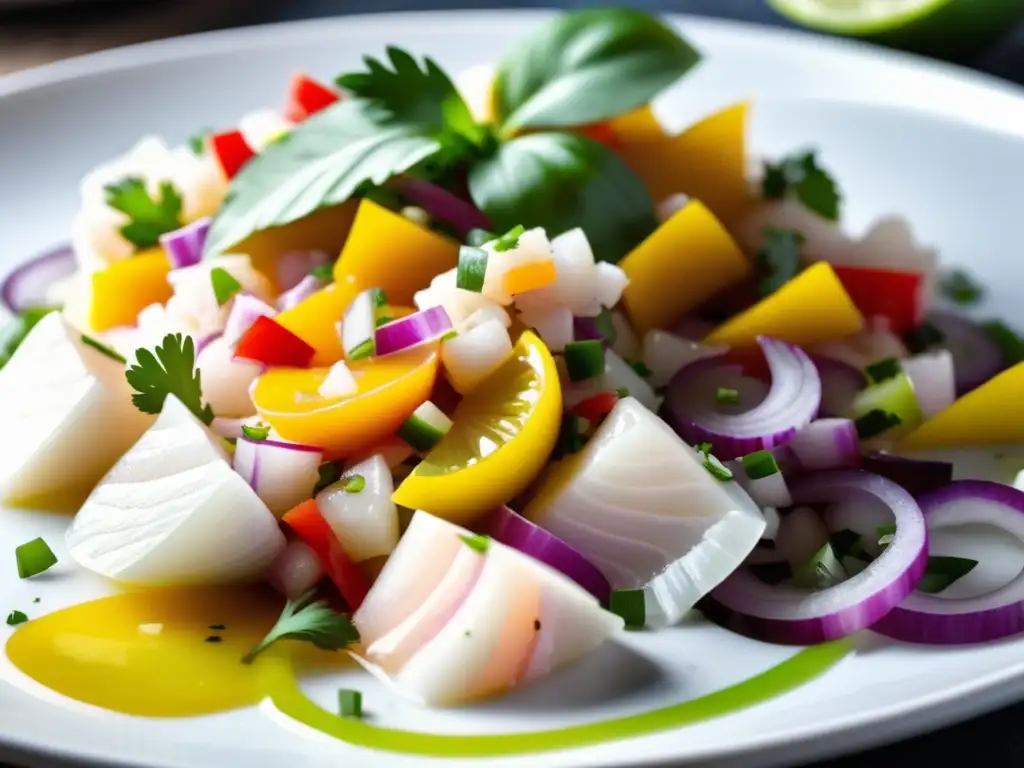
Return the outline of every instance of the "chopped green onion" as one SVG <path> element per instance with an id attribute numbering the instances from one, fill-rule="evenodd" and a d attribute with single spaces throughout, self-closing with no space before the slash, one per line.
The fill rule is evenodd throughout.
<path id="1" fill-rule="evenodd" d="M 375 327 L 379 328 L 380 327 L 394 321 L 396 319 L 394 318 L 383 314 L 376 317 L 375 322 Z"/>
<path id="2" fill-rule="evenodd" d="M 1024 342 L 1011 328 L 1001 321 L 995 320 L 982 323 L 981 328 L 986 334 L 1000 349 L 1004 362 L 1008 367 L 1024 360 Z"/>
<path id="3" fill-rule="evenodd" d="M 471 549 L 481 554 L 486 553 L 489 547 L 490 541 L 490 537 L 479 534 L 472 534 L 468 535 L 460 535 L 460 539 Z"/>
<path id="4" fill-rule="evenodd" d="M 739 460 L 750 480 L 756 480 L 771 476 L 779 472 L 779 467 L 773 454 L 766 450 L 760 450 L 742 457 Z"/>
<path id="5" fill-rule="evenodd" d="M 580 426 L 580 417 L 570 413 L 565 413 L 562 418 L 560 429 L 554 453 L 554 457 L 558 459 L 581 450 L 585 444 L 585 439 Z"/>
<path id="6" fill-rule="evenodd" d="M 45 541 L 40 537 L 17 547 L 15 551 L 19 578 L 23 579 L 35 576 L 46 571 L 58 562 L 57 558 Z"/>
<path id="7" fill-rule="evenodd" d="M 895 414 L 879 409 L 875 409 L 855 420 L 855 426 L 860 440 L 867 440 L 901 424 L 901 419 Z"/>
<path id="8" fill-rule="evenodd" d="M 28 617 L 24 612 L 17 610 L 13 610 L 7 615 L 6 622 L 8 626 L 15 626 L 26 623 L 28 621 Z"/>
<path id="9" fill-rule="evenodd" d="M 400 215 L 404 218 L 423 227 L 429 227 L 431 222 L 431 218 L 428 212 L 421 207 L 413 206 L 405 206 L 400 211 Z"/>
<path id="10" fill-rule="evenodd" d="M 598 340 L 571 341 L 564 346 L 564 357 L 570 381 L 581 381 L 603 375 L 605 368 L 605 356 L 602 342 Z"/>
<path id="11" fill-rule="evenodd" d="M 942 592 L 956 581 L 966 575 L 978 565 L 978 561 L 966 558 L 941 556 L 932 556 L 928 558 L 925 572 L 915 589 L 930 594 Z"/>
<path id="12" fill-rule="evenodd" d="M 420 452 L 426 452 L 438 444 L 451 429 L 453 425 L 452 420 L 430 401 L 426 401 L 415 410 L 396 432 L 397 436 L 416 450 Z"/>
<path id="13" fill-rule="evenodd" d="M 476 228 L 469 230 L 466 235 L 466 244 L 472 247 L 478 248 L 486 243 L 496 239 L 496 235 L 483 229 Z"/>
<path id="14" fill-rule="evenodd" d="M 916 354 L 923 353 L 936 346 L 942 344 L 945 339 L 945 334 L 931 323 L 924 322 L 906 334 L 905 339 L 908 350 Z"/>
<path id="15" fill-rule="evenodd" d="M 649 378 L 653 372 L 644 362 L 637 360 L 629 363 L 636 373 L 643 378 Z"/>
<path id="16" fill-rule="evenodd" d="M 211 270 L 210 274 L 211 282 L 218 306 L 222 306 L 237 292 L 243 288 L 237 279 L 224 269 L 220 267 L 216 267 Z"/>
<path id="17" fill-rule="evenodd" d="M 615 344 L 617 340 L 617 331 L 614 324 L 612 312 L 606 307 L 602 305 L 600 313 L 593 318 L 594 325 L 598 331 L 604 338 L 608 344 Z"/>
<path id="18" fill-rule="evenodd" d="M 242 435 L 251 440 L 262 441 L 268 438 L 270 430 L 270 426 L 266 424 L 261 423 L 256 425 L 242 425 L 241 429 Z"/>
<path id="19" fill-rule="evenodd" d="M 711 444 L 707 442 L 703 442 L 698 445 L 696 449 L 698 453 L 703 459 L 704 468 L 716 479 L 725 482 L 733 479 L 733 473 L 720 460 L 711 453 Z"/>
<path id="20" fill-rule="evenodd" d="M 456 287 L 460 289 L 478 293 L 482 292 L 484 284 L 489 254 L 485 249 L 468 246 L 462 246 L 459 251 L 456 281 Z"/>
<path id="21" fill-rule="evenodd" d="M 341 475 L 341 466 L 336 462 L 329 462 L 320 465 L 318 469 L 319 479 L 313 491 L 313 495 L 317 494 L 340 479 Z"/>
<path id="22" fill-rule="evenodd" d="M 954 269 L 941 276 L 939 283 L 939 289 L 945 297 L 960 305 L 969 305 L 977 303 L 984 296 L 984 290 L 965 270 Z"/>
<path id="23" fill-rule="evenodd" d="M 346 478 L 343 487 L 343 491 L 350 493 L 358 493 L 364 490 L 366 484 L 365 477 L 360 474 L 355 474 Z"/>
<path id="24" fill-rule="evenodd" d="M 334 267 L 331 263 L 326 265 L 320 265 L 315 267 L 310 270 L 309 274 L 318 279 L 329 283 L 333 281 L 333 271 Z"/>
<path id="25" fill-rule="evenodd" d="M 95 349 L 109 358 L 123 364 L 127 363 L 126 358 L 115 350 L 99 341 L 82 333 L 81 338 L 82 343 Z"/>
<path id="26" fill-rule="evenodd" d="M 441 342 L 446 341 L 456 337 L 458 335 L 457 331 L 453 329 L 447 332 L 441 337 Z"/>
<path id="27" fill-rule="evenodd" d="M 823 589 L 835 585 L 846 578 L 846 574 L 833 549 L 830 542 L 826 542 L 811 558 L 807 563 L 793 571 L 793 585 L 808 589 Z"/>
<path id="28" fill-rule="evenodd" d="M 371 299 L 374 307 L 380 308 L 388 305 L 388 298 L 385 291 L 380 288 L 371 288 L 370 293 Z"/>
<path id="29" fill-rule="evenodd" d="M 340 689 L 338 693 L 339 708 L 340 716 L 345 717 L 360 718 L 363 716 L 362 703 L 362 694 L 360 691 L 351 689 Z"/>
<path id="30" fill-rule="evenodd" d="M 695 446 L 698 453 L 706 454 L 712 452 L 712 445 L 709 441 L 704 441 Z"/>
<path id="31" fill-rule="evenodd" d="M 642 628 L 646 622 L 645 596 L 642 589 L 630 589 L 628 590 L 616 590 L 611 593 L 609 606 L 611 612 L 621 617 L 624 621 L 626 627 L 631 629 Z"/>
<path id="32" fill-rule="evenodd" d="M 897 530 L 897 526 L 893 524 L 878 526 L 877 529 L 878 542 L 879 546 L 886 546 L 892 542 Z"/>
<path id="33" fill-rule="evenodd" d="M 517 225 L 504 234 L 497 238 L 493 243 L 493 250 L 496 252 L 505 252 L 513 249 L 517 247 L 520 236 L 525 233 L 525 229 L 523 225 Z"/>
<path id="34" fill-rule="evenodd" d="M 876 384 L 895 377 L 901 373 L 900 361 L 894 357 L 890 357 L 878 361 L 869 365 L 865 368 L 865 372 L 870 382 Z"/>
<path id="35" fill-rule="evenodd" d="M 739 394 L 738 390 L 730 388 L 718 387 L 716 394 L 716 402 L 719 404 L 735 404 L 739 402 Z"/>
<path id="36" fill-rule="evenodd" d="M 369 358 L 374 354 L 374 339 L 367 339 L 354 347 L 348 355 L 348 359 L 353 362 Z"/>
<path id="37" fill-rule="evenodd" d="M 872 558 L 863 547 L 860 534 L 848 529 L 843 529 L 833 533 L 830 537 L 829 542 L 837 559 L 841 562 L 848 558 L 870 562 Z"/>
<path id="38" fill-rule="evenodd" d="M 616 397 L 621 398 L 629 397 L 630 393 L 628 388 L 624 387 L 620 387 L 615 390 Z"/>

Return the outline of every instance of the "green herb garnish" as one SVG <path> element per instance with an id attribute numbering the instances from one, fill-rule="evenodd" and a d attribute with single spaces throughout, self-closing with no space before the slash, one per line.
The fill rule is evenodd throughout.
<path id="1" fill-rule="evenodd" d="M 510 229 L 509 231 L 497 238 L 493 243 L 492 247 L 494 252 L 506 252 L 517 247 L 521 235 L 525 233 L 525 226 L 518 224 Z"/>
<path id="2" fill-rule="evenodd" d="M 251 440 L 262 441 L 267 439 L 271 429 L 269 425 L 261 422 L 255 425 L 242 425 L 241 430 L 243 436 Z"/>
<path id="3" fill-rule="evenodd" d="M 846 578 L 846 574 L 830 543 L 826 542 L 811 558 L 809 562 L 793 571 L 793 585 L 808 589 L 823 589 L 838 583 Z"/>
<path id="4" fill-rule="evenodd" d="M 338 692 L 339 712 L 342 717 L 361 718 L 363 714 L 362 705 L 362 692 L 352 689 L 340 689 Z"/>
<path id="5" fill-rule="evenodd" d="M 733 479 L 733 474 L 730 469 L 723 464 L 720 460 L 711 453 L 712 448 L 710 443 L 706 442 L 702 442 L 696 448 L 698 454 L 702 457 L 704 468 L 716 479 L 725 482 Z"/>
<path id="6" fill-rule="evenodd" d="M 490 537 L 478 534 L 472 534 L 468 535 L 460 535 L 460 539 L 471 549 L 481 554 L 485 554 L 489 548 L 490 542 Z"/>
<path id="7" fill-rule="evenodd" d="M 95 349 L 107 357 L 122 364 L 127 363 L 127 359 L 115 350 L 99 341 L 82 333 L 81 338 L 82 343 Z"/>
<path id="8" fill-rule="evenodd" d="M 344 478 L 343 490 L 348 493 L 358 493 L 364 490 L 366 484 L 365 477 L 360 474 L 354 474 Z"/>
<path id="9" fill-rule="evenodd" d="M 616 396 L 621 399 L 625 398 L 630 396 L 630 392 L 628 388 L 624 387 L 620 387 L 615 390 Z"/>
<path id="10" fill-rule="evenodd" d="M 378 309 L 388 305 L 388 298 L 386 293 L 382 288 L 376 287 L 369 290 L 372 301 L 374 307 Z"/>
<path id="11" fill-rule="evenodd" d="M 181 218 L 182 200 L 174 185 L 167 181 L 160 182 L 158 197 L 151 196 L 143 180 L 136 177 L 128 177 L 104 187 L 106 205 L 124 214 L 131 220 L 119 229 L 121 235 L 139 250 L 158 245 L 160 235 L 179 229 L 183 224 Z"/>
<path id="12" fill-rule="evenodd" d="M 486 243 L 496 239 L 496 235 L 485 230 L 476 228 L 468 231 L 465 240 L 467 246 L 478 248 L 482 246 Z"/>
<path id="13" fill-rule="evenodd" d="M 893 357 L 889 357 L 878 361 L 869 365 L 865 368 L 865 373 L 870 383 L 876 384 L 895 377 L 899 375 L 902 371 L 899 359 Z"/>
<path id="14" fill-rule="evenodd" d="M 841 562 L 848 557 L 867 562 L 871 561 L 873 557 L 863 548 L 860 534 L 848 529 L 843 529 L 833 533 L 830 537 L 829 542 L 837 559 Z"/>
<path id="15" fill-rule="evenodd" d="M 716 392 L 716 402 L 721 405 L 732 404 L 738 403 L 740 398 L 738 390 L 730 388 L 719 387 Z"/>
<path id="16" fill-rule="evenodd" d="M 908 350 L 916 354 L 922 353 L 942 344 L 945 339 L 945 334 L 931 323 L 924 322 L 906 334 L 905 340 Z"/>
<path id="17" fill-rule="evenodd" d="M 287 602 L 277 622 L 264 639 L 242 658 L 242 664 L 251 664 L 257 656 L 279 640 L 288 639 L 306 641 L 323 650 L 337 650 L 359 640 L 359 634 L 352 622 L 346 617 L 333 611 L 324 600 L 312 601 L 315 592 L 315 588 L 294 599 Z"/>
<path id="18" fill-rule="evenodd" d="M 215 416 L 210 406 L 202 404 L 202 396 L 200 371 L 195 368 L 195 350 L 192 338 L 181 334 L 169 334 L 164 337 L 162 344 L 157 346 L 154 353 L 142 347 L 136 351 L 136 363 L 125 372 L 129 384 L 136 391 L 132 396 L 132 403 L 142 412 L 152 414 L 160 413 L 167 395 L 174 395 L 201 421 L 209 426 Z"/>
<path id="19" fill-rule="evenodd" d="M 309 274 L 315 278 L 324 282 L 329 283 L 333 282 L 333 274 L 334 264 L 326 264 L 314 267 L 310 270 Z"/>
<path id="20" fill-rule="evenodd" d="M 879 409 L 873 409 L 854 421 L 860 441 L 865 440 L 878 435 L 902 423 L 900 417 L 896 414 Z"/>
<path id="21" fill-rule="evenodd" d="M 489 254 L 485 249 L 468 246 L 463 246 L 459 249 L 456 279 L 456 288 L 463 290 L 479 293 L 483 290 Z"/>
<path id="22" fill-rule="evenodd" d="M 778 164 L 766 163 L 762 187 L 763 197 L 770 199 L 781 199 L 792 194 L 807 208 L 830 221 L 837 221 L 839 217 L 839 204 L 841 198 L 836 184 L 831 175 L 817 164 L 816 154 L 813 150 L 791 154 L 783 158 Z"/>
<path id="23" fill-rule="evenodd" d="M 896 533 L 897 527 L 895 524 L 878 526 L 877 529 L 878 542 L 879 546 L 886 546 L 892 542 Z"/>
<path id="24" fill-rule="evenodd" d="M 206 151 L 206 141 L 209 136 L 215 132 L 212 128 L 203 128 L 191 136 L 187 140 L 187 144 L 195 156 L 202 157 Z"/>
<path id="25" fill-rule="evenodd" d="M 13 610 L 6 616 L 6 624 L 9 626 L 15 626 L 26 623 L 29 620 L 27 615 L 23 612 L 18 610 Z"/>
<path id="26" fill-rule="evenodd" d="M 23 579 L 33 577 L 46 571 L 59 561 L 43 538 L 39 537 L 16 547 L 15 554 L 19 578 Z"/>
<path id="27" fill-rule="evenodd" d="M 739 460 L 747 475 L 750 480 L 757 480 L 777 474 L 780 470 L 775 456 L 769 450 L 760 450 L 742 457 Z"/>
<path id="28" fill-rule="evenodd" d="M 336 482 L 341 478 L 342 470 L 340 466 L 337 462 L 329 462 L 320 465 L 318 469 L 319 479 L 313 491 L 313 495 L 315 495 Z"/>
<path id="29" fill-rule="evenodd" d="M 969 573 L 978 565 L 978 561 L 966 558 L 943 556 L 929 556 L 925 572 L 916 588 L 919 591 L 930 594 L 934 594 L 944 591 L 956 581 Z"/>
<path id="30" fill-rule="evenodd" d="M 644 627 L 646 620 L 645 597 L 642 589 L 630 589 L 628 590 L 615 590 L 611 593 L 609 607 L 611 612 L 621 617 L 624 621 L 626 628 L 635 629 Z"/>
<path id="31" fill-rule="evenodd" d="M 238 280 L 223 268 L 216 267 L 211 270 L 210 274 L 211 282 L 218 306 L 223 306 L 234 294 L 242 289 L 242 286 Z"/>
<path id="32" fill-rule="evenodd" d="M 645 379 L 650 377 L 653 373 L 653 372 L 643 361 L 638 360 L 629 362 L 629 364 L 638 375 Z"/>
<path id="33" fill-rule="evenodd" d="M 1024 360 L 1024 340 L 1006 324 L 997 320 L 981 323 L 981 328 L 992 341 L 999 347 L 1005 365 L 1011 366 Z"/>
<path id="34" fill-rule="evenodd" d="M 948 299 L 960 305 L 972 305 L 977 303 L 984 297 L 984 290 L 965 270 L 955 269 L 947 272 L 940 277 L 938 287 L 942 294 Z"/>
<path id="35" fill-rule="evenodd" d="M 553 458 L 559 459 L 581 450 L 585 444 L 586 440 L 582 432 L 579 417 L 570 413 L 565 413 L 562 418 Z"/>
<path id="36" fill-rule="evenodd" d="M 760 274 L 758 286 L 760 296 L 765 297 L 772 294 L 795 277 L 800 270 L 800 262 L 801 248 L 805 241 L 804 235 L 796 230 L 767 226 L 763 228 L 763 243 L 754 260 Z"/>

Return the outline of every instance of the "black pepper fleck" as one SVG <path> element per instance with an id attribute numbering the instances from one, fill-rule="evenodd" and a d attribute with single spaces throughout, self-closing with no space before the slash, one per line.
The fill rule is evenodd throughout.
<path id="1" fill-rule="evenodd" d="M 208 626 L 208 629 L 218 631 L 226 630 L 226 626 L 222 624 L 213 624 Z"/>
<path id="2" fill-rule="evenodd" d="M 222 642 L 222 638 L 216 635 L 212 635 L 205 638 L 205 642 L 210 643 L 218 643 Z"/>
<path id="3" fill-rule="evenodd" d="M 535 631 L 539 631 L 541 628 L 541 623 L 539 619 L 534 620 L 534 627 Z"/>

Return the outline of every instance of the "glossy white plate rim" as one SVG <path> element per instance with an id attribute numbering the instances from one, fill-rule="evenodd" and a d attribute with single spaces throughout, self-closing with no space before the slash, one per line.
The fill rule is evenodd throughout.
<path id="1" fill-rule="evenodd" d="M 752 55 L 765 54 L 764 80 L 745 84 L 758 101 L 798 98 L 916 110 L 1001 134 L 1024 135 L 1024 103 L 1020 90 L 996 79 L 914 57 L 797 33 L 726 22 L 673 16 L 705 50 L 740 45 Z M 274 48 L 325 45 L 340 39 L 429 37 L 433 33 L 470 35 L 501 29 L 503 40 L 513 41 L 519 31 L 549 16 L 547 12 L 525 11 L 395 14 L 310 21 L 202 34 L 88 55 L 0 78 L 0 97 L 45 90 L 50 85 L 73 82 L 87 89 L 89 77 L 231 51 L 235 56 Z M 795 725 L 786 721 L 768 737 L 736 733 L 684 751 L 686 761 L 702 765 L 753 765 L 809 759 L 893 739 L 992 709 L 1024 694 L 1024 661 L 907 701 L 829 717 L 826 707 L 820 720 Z M 124 720 L 107 722 L 103 715 L 67 717 L 54 732 L 15 730 L 52 707 L 37 700 L 17 701 L 20 717 L 13 712 L 14 703 L 0 687 L 0 712 L 12 715 L 0 719 L 0 757 L 4 757 L 4 742 L 12 748 L 73 759 L 156 765 L 218 765 L 220 760 L 241 758 L 239 751 L 204 745 L 202 754 L 142 735 L 137 743 L 121 740 Z M 523 757 L 450 762 L 493 766 L 537 764 L 608 765 L 671 763 L 675 758 L 663 748 L 647 751 L 650 736 L 562 753 L 542 753 Z M 679 737 L 722 729 L 723 719 L 686 728 Z M 760 713 L 767 707 L 785 715 L 786 698 L 758 707 Z M 418 762 L 418 758 L 380 757 L 389 766 Z M 309 754 L 309 765 L 332 764 L 330 756 Z M 264 750 L 254 747 L 246 757 L 252 759 Z M 686 118 L 707 110 L 706 102 Z M 29 256 L 30 251 L 18 250 L 17 257 Z M 371 754 L 360 750 L 359 760 Z"/>

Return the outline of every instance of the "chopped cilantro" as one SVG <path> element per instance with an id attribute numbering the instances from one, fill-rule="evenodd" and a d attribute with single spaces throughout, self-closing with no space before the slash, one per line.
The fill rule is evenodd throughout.
<path id="1" fill-rule="evenodd" d="M 939 288 L 943 295 L 950 300 L 961 305 L 971 305 L 979 302 L 984 295 L 984 290 L 965 270 L 955 269 L 947 272 L 940 277 Z"/>
<path id="2" fill-rule="evenodd" d="M 318 470 L 319 478 L 317 483 L 313 491 L 313 495 L 317 494 L 340 479 L 341 475 L 341 466 L 336 462 L 329 462 L 320 465 Z"/>
<path id="3" fill-rule="evenodd" d="M 860 440 L 865 440 L 878 435 L 902 423 L 901 418 L 896 414 L 879 409 L 874 409 L 855 420 L 855 426 Z"/>
<path id="4" fill-rule="evenodd" d="M 188 138 L 187 143 L 191 151 L 198 157 L 202 157 L 206 151 L 206 140 L 214 132 L 212 128 L 203 128 Z"/>
<path id="5" fill-rule="evenodd" d="M 6 622 L 8 626 L 15 626 L 26 623 L 29 620 L 27 615 L 23 612 L 18 610 L 13 610 L 7 615 Z"/>
<path id="6" fill-rule="evenodd" d="M 878 361 L 869 365 L 865 368 L 865 373 L 869 381 L 874 385 L 895 377 L 899 375 L 902 371 L 899 359 L 894 357 L 890 357 Z"/>
<path id="7" fill-rule="evenodd" d="M 1006 324 L 997 320 L 981 323 L 981 328 L 986 334 L 999 348 L 1005 365 L 1011 366 L 1024 360 L 1024 340 Z"/>
<path id="8" fill-rule="evenodd" d="M 805 239 L 803 234 L 795 230 L 767 226 L 762 229 L 763 243 L 754 260 L 759 273 L 758 289 L 761 297 L 770 295 L 794 278 L 800 270 L 800 252 Z"/>
<path id="9" fill-rule="evenodd" d="M 629 363 L 635 372 L 640 376 L 644 378 L 649 378 L 653 372 L 643 361 L 636 360 Z"/>
<path id="10" fill-rule="evenodd" d="M 175 187 L 168 181 L 161 181 L 157 198 L 150 195 L 143 180 L 136 177 L 128 177 L 104 187 L 105 199 L 108 206 L 126 215 L 131 220 L 120 229 L 121 235 L 138 249 L 148 248 L 158 244 L 160 235 L 179 229 L 183 224 L 181 219 L 182 199 Z"/>
<path id="11" fill-rule="evenodd" d="M 837 221 L 839 217 L 839 205 L 841 197 L 835 182 L 829 173 L 818 165 L 815 151 L 805 151 L 786 156 L 777 164 L 765 162 L 765 171 L 762 183 L 762 194 L 767 199 L 781 199 L 792 193 L 805 207 L 830 221 Z"/>
<path id="12" fill-rule="evenodd" d="M 916 588 L 919 591 L 930 594 L 934 594 L 944 591 L 956 581 L 969 573 L 978 565 L 978 561 L 964 558 L 947 556 L 929 556 L 925 572 Z"/>
<path id="13" fill-rule="evenodd" d="M 319 280 L 329 283 L 333 281 L 333 264 L 328 264 L 326 265 L 320 265 L 312 268 L 309 273 L 310 275 Z"/>
<path id="14" fill-rule="evenodd" d="M 344 479 L 343 490 L 348 493 L 358 493 L 365 489 L 366 483 L 364 476 L 360 474 L 354 474 Z"/>
<path id="15" fill-rule="evenodd" d="M 316 589 L 311 589 L 296 599 L 287 601 L 277 622 L 264 639 L 242 658 L 242 664 L 251 664 L 257 656 L 278 640 L 289 639 L 306 641 L 323 650 L 337 650 L 359 640 L 359 634 L 352 622 L 346 617 L 333 611 L 324 600 L 312 601 Z"/>
<path id="16" fill-rule="evenodd" d="M 142 413 L 159 414 L 167 396 L 172 393 L 198 418 L 207 426 L 213 421 L 214 415 L 209 405 L 203 405 L 200 372 L 195 369 L 195 350 L 192 338 L 181 334 L 167 334 L 154 353 L 142 347 L 136 351 L 136 363 L 126 371 L 127 381 L 135 391 L 131 398 L 133 403 Z"/>
<path id="17" fill-rule="evenodd" d="M 471 549 L 481 554 L 486 553 L 490 543 L 490 539 L 487 535 L 473 534 L 468 535 L 460 535 L 460 539 Z"/>

